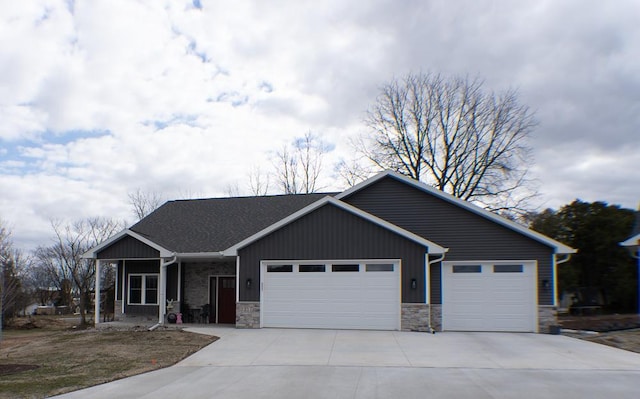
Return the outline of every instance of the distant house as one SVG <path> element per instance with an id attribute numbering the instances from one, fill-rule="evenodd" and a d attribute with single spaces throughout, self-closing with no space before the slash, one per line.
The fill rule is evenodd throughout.
<path id="1" fill-rule="evenodd" d="M 640 257 L 640 209 L 635 213 L 636 217 L 633 229 L 630 237 L 626 240 L 620 243 L 620 245 L 625 247 L 629 249 L 633 256 L 634 253 L 636 258 Z"/>
<path id="2" fill-rule="evenodd" d="M 631 236 L 626 240 L 620 243 L 621 246 L 626 247 L 629 252 L 633 258 L 637 259 L 638 269 L 638 302 L 637 309 L 640 314 L 640 209 L 636 213 L 636 218 Z"/>
<path id="3" fill-rule="evenodd" d="M 169 201 L 141 221 L 87 252 L 84 257 L 95 259 L 97 264 L 108 262 L 117 264 L 116 318 L 149 314 L 164 323 L 169 302 L 173 313 L 181 312 L 191 321 L 234 324 L 240 328 L 280 327 L 397 330 L 431 330 L 547 332 L 556 322 L 557 284 L 557 266 L 576 251 L 561 243 L 431 187 L 393 172 L 383 172 L 341 193 L 227 198 Z"/>

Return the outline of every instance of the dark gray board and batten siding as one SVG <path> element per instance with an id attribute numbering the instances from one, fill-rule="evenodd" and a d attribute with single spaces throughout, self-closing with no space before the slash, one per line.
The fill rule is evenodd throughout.
<path id="1" fill-rule="evenodd" d="M 542 287 L 542 281 L 546 280 L 553 284 L 552 261 L 553 249 L 537 241 L 450 202 L 413 187 L 390 176 L 387 176 L 341 200 L 449 249 L 444 261 L 485 260 L 536 260 L 538 264 L 538 287 Z M 434 266 L 431 274 L 432 284 L 431 297 L 432 303 L 441 304 L 441 266 Z M 539 289 L 539 305 L 553 305 L 553 290 Z"/>
<path id="2" fill-rule="evenodd" d="M 125 235 L 119 240 L 105 248 L 99 251 L 96 255 L 98 259 L 122 259 L 145 258 L 160 258 L 160 252 L 152 247 L 128 235 Z"/>
<path id="3" fill-rule="evenodd" d="M 250 278 L 255 282 L 260 282 L 260 260 L 317 260 L 366 259 L 401 259 L 402 291 L 402 303 L 425 303 L 424 271 L 425 247 L 382 227 L 331 204 L 327 204 L 319 208 L 239 250 L 240 266 L 239 282 L 243 282 Z M 260 301 L 258 283 L 247 289 L 245 284 L 240 284 L 240 301 Z M 417 289 L 410 289 L 410 282 L 414 277 L 418 283 Z"/>

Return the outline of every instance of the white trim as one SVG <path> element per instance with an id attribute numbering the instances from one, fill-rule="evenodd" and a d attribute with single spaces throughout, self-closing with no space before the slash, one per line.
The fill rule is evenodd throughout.
<path id="1" fill-rule="evenodd" d="M 180 304 L 181 309 L 182 307 L 181 295 L 181 291 L 182 275 L 181 277 L 182 271 L 182 260 L 180 260 L 179 259 L 177 267 L 178 265 L 177 275 L 178 273 L 177 280 L 177 296 L 176 300 L 181 303 Z"/>
<path id="2" fill-rule="evenodd" d="M 125 314 L 125 305 L 127 301 L 126 284 L 126 259 L 123 259 L 122 278 L 122 283 L 121 304 L 121 309 L 122 314 Z"/>
<path id="3" fill-rule="evenodd" d="M 192 252 L 180 253 L 176 253 L 176 256 L 181 259 L 212 259 L 210 258 L 216 259 L 225 257 L 221 251 L 217 252 Z"/>
<path id="4" fill-rule="evenodd" d="M 238 250 L 283 227 L 321 207 L 328 204 L 335 206 L 371 222 L 428 248 L 428 252 L 439 254 L 446 253 L 448 249 L 424 238 L 401 228 L 386 221 L 330 196 L 327 196 L 288 216 L 232 246 L 222 252 L 226 256 L 237 256 Z"/>
<path id="5" fill-rule="evenodd" d="M 159 306 L 160 302 L 160 283 L 161 285 L 160 277 L 160 273 L 129 273 L 127 281 L 128 281 L 127 292 L 127 305 L 152 306 Z M 158 281 L 158 285 L 156 299 L 156 303 L 145 303 L 146 295 L 146 276 L 156 276 Z M 130 303 L 131 284 L 130 280 L 132 276 L 139 276 L 143 277 L 142 279 L 141 296 L 141 303 Z"/>
<path id="6" fill-rule="evenodd" d="M 107 240 L 85 252 L 85 253 L 80 256 L 85 259 L 96 258 L 98 252 L 103 249 L 113 244 L 119 240 L 126 235 L 127 235 L 159 251 L 159 258 L 165 258 L 170 257 L 174 255 L 174 253 L 159 245 L 139 234 L 134 232 L 129 229 L 124 229 Z"/>
<path id="7" fill-rule="evenodd" d="M 240 258 L 238 255 L 236 258 L 236 275 L 239 280 L 240 272 Z M 236 304 L 240 302 L 239 300 L 239 296 L 240 290 L 239 285 L 236 281 L 236 291 L 235 298 Z"/>
<path id="8" fill-rule="evenodd" d="M 544 244 L 554 248 L 555 252 L 565 254 L 578 252 L 576 250 L 562 243 L 505 218 L 462 199 L 453 196 L 424 183 L 392 171 L 384 171 L 350 188 L 335 196 L 336 199 L 340 200 L 388 176 L 394 178 L 421 190 L 451 203 L 517 232 Z"/>
<path id="9" fill-rule="evenodd" d="M 627 246 L 631 247 L 636 246 L 640 246 L 640 233 L 639 233 L 620 243 L 618 244 L 622 246 Z"/>
<path id="10" fill-rule="evenodd" d="M 101 264 L 99 259 L 95 259 L 95 287 L 94 292 L 95 296 L 94 299 L 94 325 L 97 326 L 100 322 L 100 304 L 101 300 L 100 295 L 100 275 L 101 273 L 100 268 Z"/>

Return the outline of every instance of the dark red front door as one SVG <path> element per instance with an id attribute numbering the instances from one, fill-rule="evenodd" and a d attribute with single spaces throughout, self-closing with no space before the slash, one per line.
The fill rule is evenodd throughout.
<path id="1" fill-rule="evenodd" d="M 218 288 L 217 292 L 218 306 L 218 323 L 225 324 L 235 324 L 236 311 L 235 296 L 235 285 L 236 281 L 235 277 L 218 277 Z"/>

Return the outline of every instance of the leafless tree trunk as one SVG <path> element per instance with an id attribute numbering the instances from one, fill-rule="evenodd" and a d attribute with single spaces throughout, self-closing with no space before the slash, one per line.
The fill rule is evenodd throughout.
<path id="1" fill-rule="evenodd" d="M 49 247 L 41 247 L 35 252 L 40 263 L 46 267 L 57 282 L 59 289 L 63 289 L 64 281 L 71 281 L 79 297 L 80 305 L 81 326 L 87 325 L 86 312 L 90 305 L 90 293 L 95 280 L 95 268 L 92 260 L 82 259 L 81 255 L 94 246 L 99 244 L 125 227 L 123 223 L 112 219 L 98 218 L 89 218 L 70 224 L 64 224 L 58 221 L 51 221 L 55 236 L 55 243 Z"/>
<path id="2" fill-rule="evenodd" d="M 263 174 L 260 168 L 256 166 L 257 167 L 252 168 L 249 174 L 249 187 L 252 195 L 259 196 L 263 196 L 267 194 L 269 189 L 269 178 L 268 174 Z"/>
<path id="3" fill-rule="evenodd" d="M 535 187 L 527 177 L 530 160 L 530 149 L 525 141 L 535 125 L 534 117 L 526 106 L 519 104 L 516 91 L 510 90 L 502 94 L 484 93 L 482 81 L 456 77 L 447 80 L 440 75 L 418 73 L 394 80 L 382 87 L 380 95 L 368 112 L 365 121 L 372 133 L 356 142 L 356 148 L 379 169 L 390 169 L 430 184 L 461 199 L 477 202 L 491 210 L 499 212 L 525 212 L 527 203 L 535 193 Z"/>
<path id="4" fill-rule="evenodd" d="M 141 220 L 160 206 L 163 202 L 162 196 L 156 192 L 150 191 L 143 191 L 139 188 L 134 192 L 128 194 L 129 202 L 132 207 L 133 212 L 137 220 Z"/>
<path id="5" fill-rule="evenodd" d="M 24 256 L 21 251 L 13 247 L 10 230 L 5 226 L 4 222 L 0 219 L 0 331 L 4 321 L 10 319 L 27 306 L 30 296 L 25 285 L 24 273 L 28 265 L 29 259 Z"/>
<path id="6" fill-rule="evenodd" d="M 284 146 L 281 151 L 276 154 L 276 158 L 274 164 L 276 171 L 276 179 L 282 190 L 285 194 L 310 193 L 317 191 L 320 187 L 318 185 L 319 178 L 322 172 L 322 163 L 324 154 L 327 152 L 327 147 L 319 137 L 309 132 L 302 137 L 298 138 L 294 141 L 292 146 Z"/>

